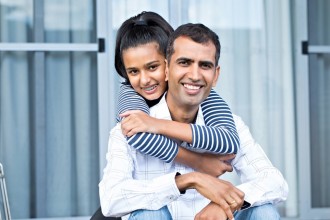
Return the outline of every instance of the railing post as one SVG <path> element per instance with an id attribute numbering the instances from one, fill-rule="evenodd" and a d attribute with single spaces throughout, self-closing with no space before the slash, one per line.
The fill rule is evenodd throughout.
<path id="1" fill-rule="evenodd" d="M 8 196 L 6 188 L 5 178 L 4 171 L 2 164 L 0 162 L 0 184 L 2 196 L 3 203 L 4 205 L 5 219 L 7 220 L 11 220 L 10 208 L 9 205 Z M 1 210 L 0 213 L 0 219 L 2 218 L 1 215 Z"/>

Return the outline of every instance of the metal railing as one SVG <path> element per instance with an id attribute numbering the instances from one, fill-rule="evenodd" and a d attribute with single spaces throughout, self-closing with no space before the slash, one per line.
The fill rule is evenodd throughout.
<path id="1" fill-rule="evenodd" d="M 2 198 L 4 208 L 4 212 L 5 218 L 7 220 L 11 220 L 11 217 L 9 204 L 7 191 L 6 187 L 4 171 L 2 164 L 0 162 L 0 183 Z M 0 220 L 2 220 L 2 216 L 1 209 L 0 210 Z"/>

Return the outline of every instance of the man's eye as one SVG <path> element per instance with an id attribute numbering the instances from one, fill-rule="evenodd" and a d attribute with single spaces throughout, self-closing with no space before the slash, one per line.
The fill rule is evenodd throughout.
<path id="1" fill-rule="evenodd" d="M 180 61 L 177 63 L 180 65 L 188 65 L 188 61 L 184 60 Z"/>
<path id="2" fill-rule="evenodd" d="M 201 63 L 200 65 L 202 69 L 210 69 L 214 66 L 210 63 Z"/>
<path id="3" fill-rule="evenodd" d="M 202 67 L 204 69 L 210 69 L 211 67 L 211 65 L 207 64 L 203 64 Z"/>

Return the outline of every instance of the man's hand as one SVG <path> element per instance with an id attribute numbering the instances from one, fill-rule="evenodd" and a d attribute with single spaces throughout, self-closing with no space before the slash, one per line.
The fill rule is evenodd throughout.
<path id="1" fill-rule="evenodd" d="M 213 202 L 211 202 L 205 207 L 195 216 L 194 220 L 227 220 L 228 218 L 226 214 L 221 207 L 217 204 Z"/>
<path id="2" fill-rule="evenodd" d="M 175 180 L 179 190 L 184 190 L 193 188 L 197 190 L 199 193 L 213 202 L 219 205 L 225 213 L 228 218 L 231 219 L 233 218 L 232 210 L 239 210 L 243 204 L 244 200 L 244 193 L 234 186 L 229 182 L 213 177 L 207 174 L 196 172 L 176 176 Z"/>
<path id="3" fill-rule="evenodd" d="M 153 117 L 150 116 L 142 111 L 138 110 L 131 110 L 123 113 L 118 116 L 123 117 L 123 119 L 121 122 L 121 126 L 122 132 L 125 136 L 130 137 L 137 133 L 142 132 L 157 133 L 157 119 Z"/>

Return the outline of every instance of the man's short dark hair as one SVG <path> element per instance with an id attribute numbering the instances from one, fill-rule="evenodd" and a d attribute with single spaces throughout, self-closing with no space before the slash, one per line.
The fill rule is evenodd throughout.
<path id="1" fill-rule="evenodd" d="M 174 48 L 173 45 L 175 40 L 180 37 L 183 36 L 187 37 L 193 40 L 194 42 L 202 44 L 206 44 L 210 42 L 214 44 L 216 49 L 215 60 L 216 67 L 218 65 L 218 61 L 220 57 L 220 53 L 221 47 L 218 35 L 210 29 L 204 25 L 199 23 L 195 24 L 189 23 L 180 26 L 172 33 L 168 41 L 167 47 L 166 56 L 168 63 L 170 63 L 170 60 L 174 52 Z"/>

